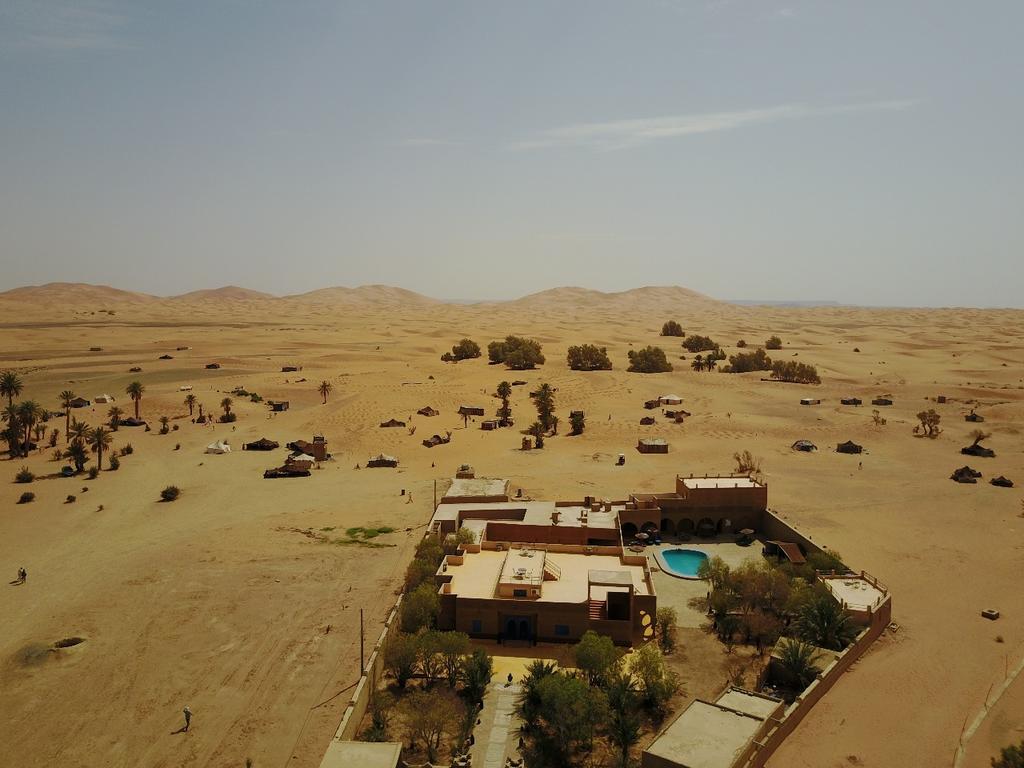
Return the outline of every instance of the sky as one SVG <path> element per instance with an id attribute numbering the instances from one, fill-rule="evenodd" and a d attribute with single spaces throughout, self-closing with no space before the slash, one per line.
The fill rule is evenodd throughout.
<path id="1" fill-rule="evenodd" d="M 720 299 L 828 300 L 863 305 L 1022 307 L 1024 232 L 1024 4 L 1017 0 L 834 0 L 428 1 L 178 0 L 0 0 L 0 289 L 56 281 L 82 281 L 165 295 L 232 284 L 284 295 L 332 285 L 389 284 L 441 298 L 511 298 L 563 284 L 615 291 L 646 285 L 681 285 Z"/>

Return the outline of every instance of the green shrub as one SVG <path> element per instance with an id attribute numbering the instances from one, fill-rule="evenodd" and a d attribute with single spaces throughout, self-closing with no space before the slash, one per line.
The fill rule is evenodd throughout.
<path id="1" fill-rule="evenodd" d="M 661 336 L 683 337 L 685 334 L 680 324 L 677 321 L 671 320 L 664 323 L 661 332 Z"/>
<path id="2" fill-rule="evenodd" d="M 745 340 L 741 339 L 737 341 L 736 346 L 739 348 L 744 348 L 747 346 L 747 342 Z"/>
<path id="3" fill-rule="evenodd" d="M 67 495 L 65 503 L 69 504 L 73 503 L 77 500 L 75 495 Z"/>
<path id="4" fill-rule="evenodd" d="M 481 350 L 478 344 L 469 338 L 464 338 L 452 347 L 452 358 L 456 361 L 475 358 L 481 357 Z"/>
<path id="5" fill-rule="evenodd" d="M 544 364 L 545 360 L 540 343 L 535 340 L 509 335 L 502 341 L 491 342 L 488 347 L 488 358 L 493 363 L 504 363 L 508 368 L 516 370 L 531 369 L 538 365 Z"/>
<path id="6" fill-rule="evenodd" d="M 237 416 L 234 412 L 230 412 L 224 414 L 219 417 L 219 421 L 222 423 L 232 423 L 237 420 Z"/>
<path id="7" fill-rule="evenodd" d="M 815 367 L 811 365 L 794 361 L 775 361 L 772 365 L 771 378 L 786 382 L 820 384 L 820 378 Z"/>
<path id="8" fill-rule="evenodd" d="M 729 364 L 721 369 L 725 372 L 730 373 L 743 373 L 764 370 L 770 370 L 772 366 L 772 360 L 761 347 L 751 352 L 738 353 L 728 357 Z"/>
<path id="9" fill-rule="evenodd" d="M 112 455 L 109 460 L 109 471 L 117 471 L 120 466 L 120 460 L 116 455 Z"/>
<path id="10" fill-rule="evenodd" d="M 25 492 L 21 494 L 19 499 L 18 504 L 24 504 L 33 502 L 35 499 L 35 494 L 32 492 Z"/>
<path id="11" fill-rule="evenodd" d="M 781 350 L 783 345 L 780 336 L 774 335 L 765 341 L 765 348 L 768 350 Z"/>
<path id="12" fill-rule="evenodd" d="M 586 344 L 578 346 L 569 346 L 567 353 L 567 364 L 570 369 L 583 371 L 606 370 L 612 369 L 612 364 L 607 354 L 606 348 L 590 344 Z"/>
<path id="13" fill-rule="evenodd" d="M 16 483 L 32 483 L 36 476 L 29 470 L 27 466 L 22 466 L 15 476 Z"/>
<path id="14" fill-rule="evenodd" d="M 717 349 L 719 345 L 713 341 L 710 337 L 697 335 L 691 335 L 682 342 L 682 346 L 690 352 L 693 353 L 703 352 Z"/>
<path id="15" fill-rule="evenodd" d="M 88 475 L 89 479 L 95 479 L 99 476 L 99 471 L 98 467 L 94 466 L 88 470 Z"/>
<path id="16" fill-rule="evenodd" d="M 639 350 L 632 350 L 628 351 L 629 366 L 628 371 L 632 372 L 649 373 L 667 372 L 672 371 L 672 366 L 667 360 L 664 350 L 658 347 L 649 346 Z"/>
<path id="17" fill-rule="evenodd" d="M 131 455 L 134 451 L 132 444 L 126 443 L 120 450 L 120 454 L 123 458 L 123 456 Z"/>
<path id="18" fill-rule="evenodd" d="M 161 499 L 166 502 L 172 502 L 179 498 L 181 492 L 178 487 L 172 485 L 165 487 L 160 493 Z"/>

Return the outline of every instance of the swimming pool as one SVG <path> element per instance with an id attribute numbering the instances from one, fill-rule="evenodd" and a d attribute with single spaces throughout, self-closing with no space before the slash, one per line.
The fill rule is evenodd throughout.
<path id="1" fill-rule="evenodd" d="M 699 566 L 708 559 L 707 555 L 702 551 L 691 549 L 674 548 L 660 551 L 658 555 L 664 570 L 672 575 L 689 579 L 696 579 Z"/>

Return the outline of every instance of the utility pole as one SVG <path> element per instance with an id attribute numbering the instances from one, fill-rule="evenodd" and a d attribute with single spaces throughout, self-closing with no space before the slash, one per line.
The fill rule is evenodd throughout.
<path id="1" fill-rule="evenodd" d="M 361 676 L 365 674 L 364 649 L 364 633 L 363 610 L 364 609 L 360 608 L 360 670 Z"/>

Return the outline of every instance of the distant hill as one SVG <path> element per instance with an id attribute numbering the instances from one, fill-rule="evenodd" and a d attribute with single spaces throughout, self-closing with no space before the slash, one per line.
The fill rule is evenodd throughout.
<path id="1" fill-rule="evenodd" d="M 577 287 L 563 287 L 546 290 L 507 302 L 497 302 L 507 306 L 535 310 L 585 308 L 600 308 L 618 311 L 635 311 L 641 309 L 655 310 L 670 309 L 674 307 L 689 308 L 719 306 L 720 302 L 698 292 L 676 286 L 655 287 L 649 286 L 618 292 L 606 292 Z"/>
<path id="2" fill-rule="evenodd" d="M 172 300 L 183 300 L 187 301 L 198 300 L 209 300 L 213 301 L 220 300 L 243 301 L 271 299 L 277 298 L 271 294 L 235 286 L 226 286 L 219 288 L 198 290 L 172 297 Z"/>
<path id="3" fill-rule="evenodd" d="M 92 305 L 93 310 L 102 308 L 107 304 L 132 303 L 147 303 L 158 301 L 157 297 L 147 294 L 122 290 L 108 286 L 79 283 L 53 282 L 42 285 L 20 287 L 0 293 L 0 300 L 5 300 L 38 304 L 49 303 Z"/>
<path id="4" fill-rule="evenodd" d="M 412 306 L 433 305 L 443 302 L 406 289 L 382 285 L 368 285 L 355 288 L 337 286 L 319 289 L 305 293 L 284 297 L 289 301 L 334 305 Z"/>

